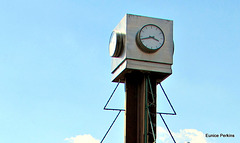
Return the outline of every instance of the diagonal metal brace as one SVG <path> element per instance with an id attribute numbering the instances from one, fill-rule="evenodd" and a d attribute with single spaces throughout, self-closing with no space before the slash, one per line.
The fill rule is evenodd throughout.
<path id="1" fill-rule="evenodd" d="M 113 125 L 117 119 L 121 112 L 121 110 L 120 110 L 115 118 L 109 128 L 106 133 L 102 139 L 100 143 L 102 143 L 107 135 L 111 129 Z"/>

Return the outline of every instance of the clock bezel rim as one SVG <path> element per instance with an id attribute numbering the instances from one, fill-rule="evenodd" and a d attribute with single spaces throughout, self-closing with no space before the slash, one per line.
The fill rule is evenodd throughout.
<path id="1" fill-rule="evenodd" d="M 142 27 L 137 33 L 136 36 L 136 42 L 139 48 L 143 51 L 147 53 L 153 53 L 157 51 L 162 48 L 165 42 L 165 35 L 162 29 L 158 26 L 154 24 L 147 24 L 143 26 Z M 147 26 L 154 26 L 158 28 L 162 33 L 163 37 L 163 42 L 159 47 L 155 49 L 151 49 L 145 46 L 142 42 L 140 38 L 140 34 L 142 30 L 143 29 Z"/>
<path id="2" fill-rule="evenodd" d="M 120 32 L 113 30 L 115 31 L 112 31 L 109 42 L 109 53 L 111 57 L 119 57 L 122 51 L 123 47 L 122 48 L 123 44 L 123 34 L 120 33 Z M 113 33 L 117 34 L 116 35 L 116 40 L 117 40 L 115 45 L 113 54 L 111 56 L 110 51 L 110 44 L 112 40 L 111 41 Z"/>

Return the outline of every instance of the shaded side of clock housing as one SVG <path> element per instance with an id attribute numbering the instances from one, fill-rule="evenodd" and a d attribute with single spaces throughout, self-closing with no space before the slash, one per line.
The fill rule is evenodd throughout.
<path id="1" fill-rule="evenodd" d="M 112 81 L 117 83 L 120 79 L 123 83 L 125 79 L 125 74 L 131 72 L 136 71 L 147 72 L 152 74 L 156 76 L 158 82 L 160 82 L 173 73 L 171 67 L 173 63 L 173 53 L 174 49 L 173 40 L 173 21 L 155 18 L 140 16 L 130 14 L 126 14 L 114 30 L 120 31 L 125 34 L 124 39 L 122 52 L 120 56 L 112 59 L 112 66 L 111 70 L 112 74 Z M 165 36 L 164 45 L 157 51 L 152 53 L 148 53 L 141 50 L 136 42 L 136 36 L 138 32 L 141 28 L 148 24 L 152 24 L 156 25 L 161 28 Z"/>

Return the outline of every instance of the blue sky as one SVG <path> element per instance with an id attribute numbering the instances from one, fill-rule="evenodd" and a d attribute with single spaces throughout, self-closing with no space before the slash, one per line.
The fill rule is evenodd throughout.
<path id="1" fill-rule="evenodd" d="M 77 0 L 20 0 L 0 0 L 0 142 L 7 143 L 70 143 L 89 142 L 101 139 L 117 113 L 102 110 L 116 84 L 111 82 L 111 59 L 108 53 L 108 43 L 111 32 L 126 13 L 174 20 L 174 36 L 175 48 L 173 70 L 173 74 L 162 83 L 178 115 L 164 117 L 178 142 L 202 140 L 208 143 L 233 143 L 240 140 L 239 123 L 240 114 L 239 97 L 240 90 L 239 85 L 240 37 L 240 1 L 214 0 L 210 1 L 204 0 L 189 1 L 171 0 L 167 1 L 141 0 L 135 1 L 91 0 L 87 1 Z M 107 137 L 106 142 L 123 143 L 124 117 L 122 113 Z M 121 85 L 109 106 L 124 107 L 124 85 Z M 171 111 L 158 86 L 158 111 Z M 170 142 L 163 125 L 159 117 L 158 122 L 159 137 L 166 142 Z M 234 134 L 235 138 L 205 138 L 201 136 L 207 134 L 212 134 Z M 186 138 L 190 134 L 194 137 Z"/>

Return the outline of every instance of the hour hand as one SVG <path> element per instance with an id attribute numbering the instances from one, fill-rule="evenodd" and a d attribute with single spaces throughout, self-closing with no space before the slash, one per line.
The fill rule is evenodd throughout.
<path id="1" fill-rule="evenodd" d="M 154 40 L 159 42 L 160 41 L 153 36 L 150 38 L 154 39 Z"/>

